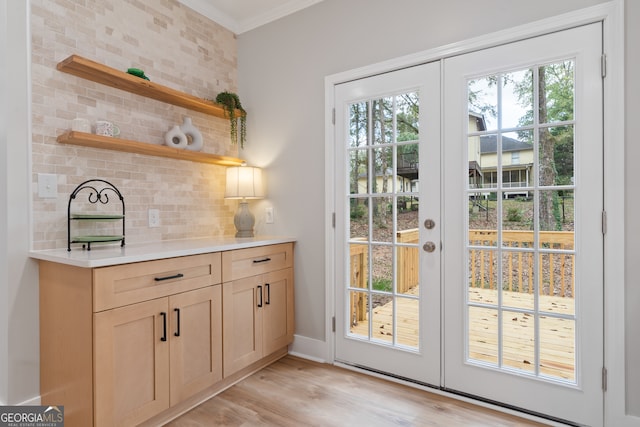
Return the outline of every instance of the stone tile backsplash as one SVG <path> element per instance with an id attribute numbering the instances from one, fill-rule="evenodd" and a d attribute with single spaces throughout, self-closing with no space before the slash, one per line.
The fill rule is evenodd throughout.
<path id="1" fill-rule="evenodd" d="M 162 144 L 164 133 L 188 115 L 204 136 L 204 152 L 239 157 L 237 146 L 229 144 L 229 126 L 226 120 L 159 102 L 85 80 L 57 70 L 56 64 L 70 55 L 76 54 L 124 71 L 129 67 L 142 68 L 152 81 L 210 100 L 223 90 L 237 91 L 236 39 L 233 33 L 173 0 L 31 0 L 32 78 L 32 121 L 33 249 L 66 248 L 67 232 L 67 205 L 69 195 L 78 184 L 89 179 L 104 179 L 115 185 L 123 194 L 126 206 L 126 243 L 149 242 L 173 239 L 215 236 L 234 233 L 233 218 L 237 203 L 223 200 L 225 167 L 112 151 L 58 144 L 56 138 L 70 127 L 71 120 L 77 117 L 89 119 L 92 123 L 101 118 L 119 125 L 121 138 L 156 144 Z M 58 197 L 54 199 L 39 198 L 37 192 L 37 173 L 52 173 L 58 175 Z M 148 208 L 160 209 L 161 227 L 148 228 Z"/>

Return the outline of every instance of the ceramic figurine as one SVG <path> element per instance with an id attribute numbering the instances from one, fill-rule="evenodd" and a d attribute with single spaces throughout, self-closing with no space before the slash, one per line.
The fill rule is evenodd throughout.
<path id="1" fill-rule="evenodd" d="M 203 139 L 202 135 L 198 129 L 194 126 L 190 117 L 184 117 L 183 123 L 180 127 L 180 130 L 186 135 L 188 139 L 188 143 L 185 148 L 192 151 L 201 151 L 203 147 Z"/>
<path id="2" fill-rule="evenodd" d="M 164 138 L 165 140 L 165 145 L 175 148 L 187 148 L 188 144 L 188 140 L 187 136 L 183 132 L 177 124 L 173 128 L 166 133 Z"/>

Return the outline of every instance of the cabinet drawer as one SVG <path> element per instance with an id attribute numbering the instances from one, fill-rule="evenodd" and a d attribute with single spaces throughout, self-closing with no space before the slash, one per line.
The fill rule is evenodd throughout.
<path id="1" fill-rule="evenodd" d="M 229 251 L 222 253 L 222 260 L 223 282 L 226 282 L 291 267 L 293 266 L 293 243 L 281 244 Z"/>
<path id="2" fill-rule="evenodd" d="M 128 264 L 93 269 L 93 298 L 94 312 L 98 312 L 108 309 L 166 296 L 185 291 L 221 283 L 221 257 L 220 253 L 205 254 Z"/>

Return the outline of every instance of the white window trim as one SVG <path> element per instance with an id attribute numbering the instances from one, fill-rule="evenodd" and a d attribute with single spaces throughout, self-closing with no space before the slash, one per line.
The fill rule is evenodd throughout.
<path id="1" fill-rule="evenodd" d="M 625 375 L 625 353 L 616 350 L 625 347 L 625 312 L 619 308 L 625 306 L 624 297 L 625 285 L 624 268 L 625 246 L 624 225 L 625 221 L 624 202 L 624 187 L 616 184 L 624 181 L 624 102 L 624 0 L 614 0 L 609 2 L 493 33 L 371 65 L 331 75 L 325 78 L 325 191 L 325 200 L 327 224 L 325 232 L 326 316 L 325 359 L 333 363 L 334 345 L 332 321 L 335 311 L 334 280 L 335 276 L 334 257 L 335 236 L 331 218 L 335 212 L 334 187 L 334 139 L 333 112 L 334 102 L 333 91 L 336 84 L 345 82 L 478 50 L 599 21 L 603 22 L 604 49 L 607 59 L 607 77 L 604 81 L 604 139 L 605 209 L 607 213 L 607 230 L 604 249 L 605 257 L 604 297 L 605 303 L 605 364 L 608 371 L 608 387 L 605 396 L 605 425 L 627 427 L 640 426 L 640 418 L 626 415 Z"/>

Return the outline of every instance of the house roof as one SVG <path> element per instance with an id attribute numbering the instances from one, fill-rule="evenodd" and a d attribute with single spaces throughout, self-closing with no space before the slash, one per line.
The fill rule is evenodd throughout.
<path id="1" fill-rule="evenodd" d="M 502 152 L 522 151 L 529 150 L 533 150 L 533 145 L 530 143 L 521 141 L 511 138 L 502 135 Z M 480 136 L 481 150 L 481 154 L 496 153 L 497 151 L 497 135 L 493 134 L 494 135 L 486 135 Z"/>
<path id="2" fill-rule="evenodd" d="M 473 117 L 476 121 L 476 127 L 475 131 L 485 131 L 486 129 L 486 122 L 483 114 L 471 111 L 469 111 L 469 117 Z"/>

